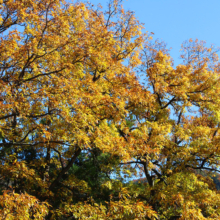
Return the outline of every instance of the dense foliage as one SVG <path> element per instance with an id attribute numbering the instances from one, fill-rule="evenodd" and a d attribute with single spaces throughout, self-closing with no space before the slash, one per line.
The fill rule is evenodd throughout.
<path id="1" fill-rule="evenodd" d="M 190 40 L 183 44 L 181 56 L 183 60 L 182 64 L 175 67 L 167 49 L 163 43 L 152 40 L 152 36 L 143 33 L 143 28 L 132 12 L 124 11 L 119 0 L 111 0 L 105 12 L 100 6 L 96 8 L 88 3 L 72 3 L 61 0 L 0 0 L 0 156 L 0 219 L 107 219 L 111 220 L 122 219 L 220 219 L 220 198 L 213 179 L 213 173 L 219 172 L 220 154 L 220 138 L 219 134 L 220 106 L 219 60 L 215 48 L 205 46 L 204 42 Z M 128 180 L 141 177 L 146 179 L 143 184 Z"/>

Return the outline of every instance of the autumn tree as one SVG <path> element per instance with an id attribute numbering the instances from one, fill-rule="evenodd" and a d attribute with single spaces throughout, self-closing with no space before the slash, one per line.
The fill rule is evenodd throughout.
<path id="1" fill-rule="evenodd" d="M 96 8 L 88 3 L 72 3 L 61 0 L 1 0 L 0 16 L 0 70 L 0 162 L 0 185 L 1 189 L 0 204 L 0 219 L 164 219 L 217 219 L 220 215 L 220 202 L 219 195 L 211 178 L 200 174 L 195 170 L 219 171 L 219 109 L 220 105 L 219 62 L 216 49 L 206 47 L 204 42 L 190 41 L 183 44 L 182 53 L 183 63 L 175 67 L 164 44 L 152 41 L 151 36 L 142 33 L 143 27 L 130 11 L 124 11 L 119 0 L 110 1 L 106 12 L 100 6 Z M 134 183 L 124 181 L 125 176 L 133 177 L 142 171 L 146 179 L 144 187 Z"/>

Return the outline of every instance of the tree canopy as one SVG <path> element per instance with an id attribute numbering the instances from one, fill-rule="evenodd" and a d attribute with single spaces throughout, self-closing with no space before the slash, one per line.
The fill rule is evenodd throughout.
<path id="1" fill-rule="evenodd" d="M 205 42 L 191 39 L 183 43 L 181 52 L 182 64 L 175 67 L 164 42 L 152 41 L 152 35 L 145 32 L 143 26 L 135 17 L 133 12 L 124 10 L 120 0 L 111 0 L 106 11 L 87 3 L 58 0 L 0 0 L 0 174 L 0 219 L 112 219 L 171 219 L 220 219 L 220 197 L 213 180 L 210 175 L 219 172 L 220 156 L 220 137 L 219 133 L 220 111 L 220 85 L 219 80 L 220 66 L 216 48 L 206 46 Z M 146 180 L 139 183 L 127 180 L 127 176 L 132 179 L 141 176 Z"/>

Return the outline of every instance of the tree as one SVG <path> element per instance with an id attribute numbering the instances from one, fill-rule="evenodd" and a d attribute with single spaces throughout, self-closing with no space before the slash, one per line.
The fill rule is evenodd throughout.
<path id="1" fill-rule="evenodd" d="M 172 60 L 164 44 L 156 41 L 152 44 L 151 36 L 142 33 L 143 28 L 132 12 L 123 10 L 120 1 L 110 0 L 107 11 L 103 11 L 100 6 L 96 8 L 88 3 L 68 3 L 62 0 L 2 0 L 1 4 L 0 75 L 0 173 L 1 199 L 1 219 L 24 219 L 20 206 L 24 211 L 27 219 L 189 219 L 215 219 L 220 216 L 219 195 L 210 177 L 200 175 L 195 170 L 219 171 L 219 109 L 220 105 L 219 64 L 216 50 L 212 47 L 207 49 L 204 42 L 191 41 L 184 43 L 182 53 L 183 63 L 174 68 Z M 142 186 L 124 181 L 124 176 L 133 176 L 142 171 L 148 182 Z M 146 84 L 142 85 L 143 77 L 138 80 L 138 73 L 144 74 Z"/>

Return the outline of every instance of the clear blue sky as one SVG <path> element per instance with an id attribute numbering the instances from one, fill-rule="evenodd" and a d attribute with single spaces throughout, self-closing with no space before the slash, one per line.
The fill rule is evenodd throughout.
<path id="1" fill-rule="evenodd" d="M 175 66 L 179 63 L 178 57 L 182 42 L 190 38 L 194 39 L 205 40 L 208 45 L 213 44 L 220 47 L 220 0 L 152 0 L 124 0 L 124 8 L 134 11 L 136 16 L 141 22 L 145 24 L 146 31 L 155 32 L 154 39 L 161 39 L 167 43 L 168 47 L 172 47 L 171 55 L 174 59 Z M 90 0 L 91 3 L 96 4 L 100 3 L 104 6 L 108 5 L 107 4 L 108 0 Z"/>

